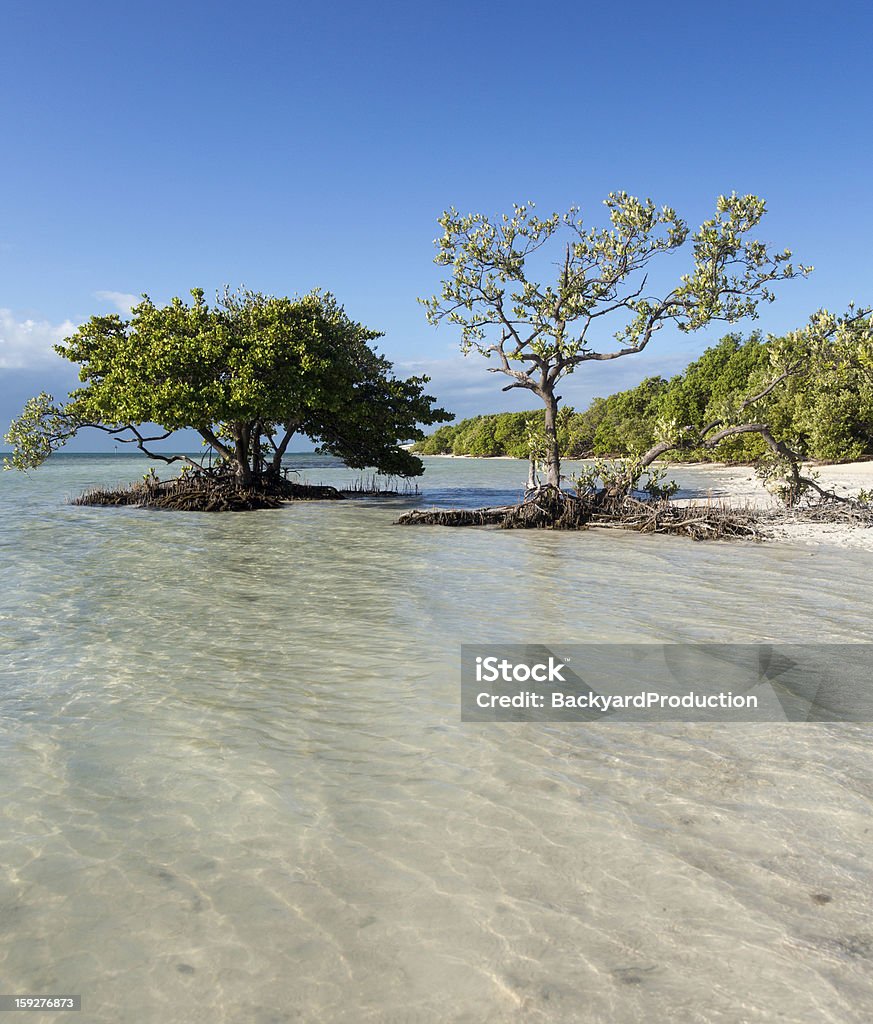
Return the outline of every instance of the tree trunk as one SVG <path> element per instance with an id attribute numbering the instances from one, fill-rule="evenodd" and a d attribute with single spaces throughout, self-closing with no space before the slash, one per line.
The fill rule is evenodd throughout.
<path id="1" fill-rule="evenodd" d="M 252 429 L 250 437 L 250 450 L 251 456 L 250 460 L 252 468 L 254 480 L 259 481 L 261 478 L 263 466 L 261 443 L 261 424 L 257 422 Z"/>
<path id="2" fill-rule="evenodd" d="M 559 489 L 561 480 L 560 467 L 560 457 L 557 433 L 557 418 L 558 402 L 553 390 L 548 390 L 541 395 L 545 404 L 545 434 L 546 442 L 545 465 L 547 477 L 546 483 Z"/>
<path id="3" fill-rule="evenodd" d="M 238 457 L 235 464 L 235 469 L 238 482 L 240 487 L 246 489 L 252 486 L 253 475 L 247 461 Z"/>
<path id="4" fill-rule="evenodd" d="M 278 479 L 280 475 L 282 459 L 292 438 L 295 434 L 297 429 L 297 423 L 293 422 L 284 423 L 285 429 L 285 433 L 283 439 L 275 449 L 269 469 L 269 473 L 273 478 Z"/>
<path id="5" fill-rule="evenodd" d="M 240 488 L 249 488 L 252 483 L 252 472 L 249 463 L 249 439 L 247 427 L 243 424 L 236 424 L 234 430 L 236 445 L 234 456 L 234 467 Z"/>

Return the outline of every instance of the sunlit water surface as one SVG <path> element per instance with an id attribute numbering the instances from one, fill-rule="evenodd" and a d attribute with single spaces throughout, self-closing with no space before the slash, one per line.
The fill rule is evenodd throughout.
<path id="1" fill-rule="evenodd" d="M 71 507 L 66 499 L 89 485 L 137 479 L 146 463 L 124 457 L 57 457 L 30 478 L 8 473 L 0 479 L 0 615 L 4 661 L 0 694 L 0 992 L 82 994 L 81 1022 L 569 1022 L 868 1022 L 873 1016 L 872 730 L 864 725 L 471 725 L 458 720 L 461 642 L 870 640 L 873 554 L 797 546 L 714 544 L 604 532 L 563 533 L 395 527 L 392 520 L 411 500 L 301 504 L 259 513 L 217 515 Z M 418 504 L 478 504 L 511 499 L 524 475 L 520 462 L 430 459 Z M 312 482 L 350 479 L 327 460 L 302 455 L 295 460 Z M 713 483 L 700 469 L 679 474 L 688 492 L 706 493 Z"/>

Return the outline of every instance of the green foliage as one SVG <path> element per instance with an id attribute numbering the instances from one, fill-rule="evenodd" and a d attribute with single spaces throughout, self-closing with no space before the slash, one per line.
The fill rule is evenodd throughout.
<path id="1" fill-rule="evenodd" d="M 605 411 L 593 436 L 592 450 L 595 455 L 607 455 L 619 452 L 623 454 L 641 454 L 652 446 L 656 439 L 655 425 L 660 408 L 659 404 L 668 384 L 660 377 L 648 378 L 635 388 L 614 395 L 607 401 Z"/>
<path id="2" fill-rule="evenodd" d="M 390 362 L 369 346 L 381 334 L 351 320 L 331 295 L 314 292 L 301 298 L 278 298 L 247 291 L 223 294 L 212 308 L 205 302 L 203 290 L 195 289 L 191 306 L 176 298 L 166 307 L 157 307 L 146 295 L 127 321 L 116 315 L 93 317 L 56 349 L 61 356 L 80 365 L 80 386 L 60 408 L 46 394 L 30 401 L 7 437 L 13 446 L 12 467 L 34 468 L 81 428 L 93 425 L 151 453 L 140 427 L 156 423 L 166 437 L 179 428 L 194 428 L 239 474 L 261 473 L 270 454 L 278 459 L 293 434 L 302 432 L 354 467 L 370 466 L 396 476 L 421 474 L 422 462 L 399 446 L 400 442 L 424 436 L 419 426 L 451 419 L 423 390 L 428 378 L 395 379 Z"/>
<path id="3" fill-rule="evenodd" d="M 479 213 L 461 216 L 453 207 L 438 219 L 444 233 L 437 241 L 436 264 L 452 268 L 440 295 L 422 301 L 432 324 L 444 319 L 462 328 L 462 346 L 520 363 L 563 361 L 558 378 L 592 356 L 587 331 L 597 316 L 622 309 L 629 318 L 612 336 L 630 352 L 642 349 L 654 330 L 670 320 L 688 332 L 715 320 L 733 322 L 755 313 L 759 301 L 773 301 L 768 283 L 806 273 L 812 268 L 791 265 L 789 251 L 771 253 L 765 243 L 746 237 L 764 217 L 765 203 L 755 195 L 718 197 L 715 215 L 692 234 L 693 268 L 661 299 L 646 297 L 629 282 L 658 255 L 681 248 L 690 235 L 686 223 L 672 210 L 618 191 L 604 201 L 611 225 L 601 229 L 585 227 L 577 206 L 542 219 L 532 212 L 535 204 L 514 205 L 513 214 L 494 221 Z M 531 256 L 562 231 L 567 240 L 556 283 L 541 285 L 528 277 L 527 262 Z"/>
<path id="4" fill-rule="evenodd" d="M 674 496 L 679 490 L 679 485 L 676 481 L 667 479 L 668 472 L 667 468 L 651 468 L 646 471 L 648 475 L 642 489 L 647 493 L 650 498 L 657 500 L 667 500 Z"/>
<path id="5" fill-rule="evenodd" d="M 808 330 L 765 340 L 757 332 L 745 339 L 737 333 L 728 334 L 669 382 L 657 377 L 646 379 L 636 387 L 605 398 L 596 398 L 583 413 L 564 408 L 559 415 L 559 445 L 562 458 L 635 456 L 665 438 L 693 437 L 711 423 L 767 422 L 775 437 L 790 440 L 802 457 L 826 461 L 850 460 L 873 451 L 873 343 L 869 317 L 843 326 L 831 315 L 819 314 Z M 510 413 L 471 419 L 451 427 L 442 428 L 415 448 L 424 453 L 475 454 L 470 440 L 481 431 L 480 422 L 487 419 L 494 445 L 476 447 L 476 453 L 527 457 L 523 424 L 541 413 Z M 670 459 L 754 463 L 770 451 L 759 433 L 749 432 L 727 437 L 712 449 L 691 444 L 671 454 Z M 749 406 L 745 402 L 786 371 L 788 375 L 772 391 Z"/>
<path id="6" fill-rule="evenodd" d="M 532 472 L 529 479 L 529 486 L 533 487 L 537 481 L 537 474 L 546 470 L 549 456 L 549 440 L 545 428 L 544 417 L 531 416 L 526 422 L 526 441 L 528 457 Z"/>
<path id="7" fill-rule="evenodd" d="M 807 472 L 804 479 L 796 472 L 797 468 L 792 461 L 784 456 L 768 452 L 759 459 L 754 467 L 756 475 L 766 489 L 789 507 L 795 506 L 810 489 L 808 480 L 817 481 L 820 475 L 815 472 Z"/>
<path id="8" fill-rule="evenodd" d="M 768 349 L 757 332 L 746 340 L 733 332 L 705 351 L 701 357 L 690 364 L 682 374 L 672 379 L 662 396 L 658 408 L 659 415 L 666 421 L 698 430 L 717 419 L 729 418 L 751 389 L 769 370 Z M 681 453 L 679 457 L 692 460 L 751 461 L 764 453 L 765 445 L 757 434 L 744 434 L 725 439 L 719 447 L 717 455 L 705 449 L 693 447 Z"/>
<path id="9" fill-rule="evenodd" d="M 581 498 L 590 498 L 602 490 L 615 494 L 622 495 L 638 491 L 646 494 L 649 498 L 658 500 L 671 498 L 678 490 L 680 486 L 674 481 L 665 479 L 668 471 L 664 468 L 644 468 L 637 457 L 624 460 L 613 460 L 597 459 L 582 468 L 570 478 Z"/>
<path id="10" fill-rule="evenodd" d="M 595 438 L 600 425 L 607 415 L 609 410 L 609 403 L 608 399 L 597 397 L 592 402 L 588 408 L 580 413 L 576 413 L 568 407 L 562 408 L 561 414 L 569 409 L 570 415 L 566 430 L 566 440 L 562 442 L 559 436 L 559 443 L 562 443 L 561 451 L 564 457 L 571 458 L 581 458 L 590 455 L 594 450 Z"/>
<path id="11" fill-rule="evenodd" d="M 812 268 L 792 265 L 790 251 L 772 252 L 764 242 L 748 237 L 764 217 L 765 203 L 755 195 L 718 197 L 715 215 L 691 235 L 691 270 L 655 297 L 647 286 L 651 262 L 684 246 L 690 231 L 672 208 L 618 192 L 606 198 L 609 227 L 586 228 L 577 207 L 539 219 L 532 204 L 514 206 L 513 213 L 492 221 L 480 212 L 462 216 L 453 208 L 442 214 L 435 263 L 451 269 L 439 294 L 422 300 L 430 323 L 446 322 L 460 327 L 462 351 L 476 350 L 494 364 L 491 369 L 511 379 L 505 389 L 524 388 L 541 398 L 546 408 L 548 482 L 559 487 L 561 441 L 554 419 L 556 384 L 585 361 L 613 359 L 643 351 L 657 331 L 670 324 L 687 333 L 719 320 L 729 323 L 757 315 L 758 303 L 774 301 L 771 283 L 807 274 Z M 575 446 L 591 444 L 599 452 L 620 442 L 638 450 L 647 444 L 646 421 L 616 407 L 595 425 L 580 423 Z M 541 261 L 548 248 L 557 249 L 557 278 L 550 282 L 537 282 L 528 266 Z M 613 324 L 612 340 L 602 338 L 601 323 Z"/>
<path id="12" fill-rule="evenodd" d="M 56 404 L 52 395 L 43 392 L 27 401 L 21 415 L 13 422 L 4 440 L 12 446 L 12 456 L 4 458 L 4 468 L 26 471 L 42 464 L 54 450 L 75 434 L 79 427 L 78 422 L 63 408 Z"/>
<path id="13" fill-rule="evenodd" d="M 532 419 L 542 425 L 545 413 L 541 410 L 533 412 L 507 413 L 478 416 L 466 419 L 456 424 L 440 427 L 430 435 L 415 444 L 413 450 L 417 453 L 427 455 L 454 454 L 482 457 L 503 456 L 527 458 L 529 453 L 527 439 L 528 424 Z"/>

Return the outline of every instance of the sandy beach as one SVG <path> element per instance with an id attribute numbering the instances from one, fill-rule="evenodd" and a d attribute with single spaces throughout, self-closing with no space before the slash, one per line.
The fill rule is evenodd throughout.
<path id="1" fill-rule="evenodd" d="M 713 485 L 691 497 L 676 499 L 677 503 L 686 504 L 709 500 L 734 506 L 778 510 L 782 507 L 780 502 L 766 490 L 751 466 L 710 463 L 664 463 L 669 478 L 682 479 L 685 470 L 705 469 L 707 480 Z M 773 540 L 815 545 L 825 544 L 873 551 L 873 529 L 837 524 L 787 523 L 769 526 L 766 532 Z M 816 474 L 820 485 L 842 496 L 854 495 L 863 490 L 873 490 L 873 460 L 850 463 L 827 465 L 804 465 L 804 474 Z M 497 456 L 487 461 L 513 461 L 521 464 L 526 461 L 508 456 Z M 438 459 L 472 459 L 465 455 L 439 455 L 427 457 Z M 569 462 L 567 472 L 571 472 Z"/>
<path id="2" fill-rule="evenodd" d="M 705 497 L 736 506 L 751 505 L 758 508 L 779 509 L 782 504 L 767 491 L 756 476 L 752 467 L 706 464 L 707 475 L 717 479 L 718 483 Z M 827 544 L 873 551 L 873 529 L 836 524 L 784 523 L 767 529 L 774 539 L 814 545 Z M 860 490 L 873 490 L 873 460 L 853 463 L 804 467 L 804 472 L 817 474 L 817 483 L 841 496 L 856 495 Z"/>

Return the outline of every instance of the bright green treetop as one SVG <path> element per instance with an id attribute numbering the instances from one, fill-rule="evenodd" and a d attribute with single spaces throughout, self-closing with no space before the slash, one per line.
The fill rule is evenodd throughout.
<path id="1" fill-rule="evenodd" d="M 263 473 L 277 472 L 291 438 L 299 432 L 321 442 L 323 448 L 356 467 L 371 466 L 383 472 L 417 476 L 423 464 L 398 443 L 423 436 L 419 426 L 452 418 L 422 391 L 428 378 L 395 379 L 390 363 L 369 346 L 381 334 L 351 320 L 331 295 L 315 292 L 300 298 L 277 298 L 246 291 L 225 294 L 210 308 L 201 289 L 195 289 L 191 306 L 177 298 L 160 308 L 146 296 L 126 321 L 116 314 L 93 317 L 56 349 L 65 358 L 79 364 L 82 384 L 62 406 L 45 394 L 31 400 L 6 437 L 13 446 L 12 467 L 34 468 L 84 426 L 99 428 L 163 461 L 193 461 L 184 456 L 163 456 L 147 447 L 182 428 L 194 428 L 246 484 Z M 157 424 L 161 433 L 148 435 L 143 427 Z"/>

